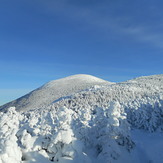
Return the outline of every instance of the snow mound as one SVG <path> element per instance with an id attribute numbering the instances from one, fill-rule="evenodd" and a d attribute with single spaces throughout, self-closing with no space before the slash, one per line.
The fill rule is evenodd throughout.
<path id="1" fill-rule="evenodd" d="M 76 75 L 67 77 L 62 79 L 52 81 L 35 90 L 24 96 L 18 99 L 0 107 L 2 110 L 14 106 L 18 109 L 16 110 L 27 110 L 33 108 L 38 108 L 43 107 L 49 105 L 54 101 L 61 97 L 73 94 L 82 90 L 88 89 L 93 86 L 96 85 L 105 85 L 112 84 L 112 83 L 98 78 L 90 75 L 80 74 L 81 75 Z"/>

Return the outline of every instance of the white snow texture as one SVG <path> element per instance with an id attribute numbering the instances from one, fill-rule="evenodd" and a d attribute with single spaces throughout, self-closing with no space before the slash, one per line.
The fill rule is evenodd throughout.
<path id="1" fill-rule="evenodd" d="M 1 107 L 0 118 L 0 163 L 48 163 L 52 162 L 59 163 L 125 163 L 161 163 L 163 159 L 160 155 L 160 152 L 163 148 L 161 141 L 163 128 L 163 75 L 157 75 L 138 78 L 117 84 L 108 82 L 89 75 L 77 75 L 50 82 L 25 96 L 15 101 Z M 146 141 L 140 142 L 146 137 Z M 149 143 L 153 145 L 151 148 Z"/>

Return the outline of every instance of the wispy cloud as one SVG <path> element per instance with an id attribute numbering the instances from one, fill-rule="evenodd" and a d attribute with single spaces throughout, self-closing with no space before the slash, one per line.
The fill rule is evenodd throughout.
<path id="1" fill-rule="evenodd" d="M 99 8 L 102 7 L 101 8 L 105 6 L 105 2 L 99 7 L 98 6 L 93 8 L 89 7 L 79 6 L 68 3 L 68 1 L 65 1 L 59 2 L 54 1 L 50 3 L 46 3 L 46 7 L 46 11 L 52 13 L 57 13 L 61 14 L 70 19 L 75 21 L 79 21 L 85 23 L 85 26 L 82 28 L 93 28 L 91 29 L 97 28 L 104 31 L 104 32 L 108 35 L 104 37 L 109 37 L 109 32 L 114 32 L 116 38 L 116 35 L 121 35 L 125 37 L 126 35 L 137 42 L 149 44 L 149 45 L 154 47 L 163 49 L 163 43 L 162 45 L 163 39 L 163 32 L 158 32 L 157 33 L 156 26 L 160 26 L 158 22 L 154 27 L 151 20 L 150 24 L 148 24 L 142 23 L 138 21 L 135 23 L 134 17 L 130 16 L 131 17 L 128 17 L 122 14 L 123 15 L 117 14 L 109 14 L 111 13 L 104 14 L 99 12 Z M 154 28 L 150 28 L 153 26 Z"/>
<path id="2" fill-rule="evenodd" d="M 148 29 L 148 27 L 144 25 L 144 26 L 139 25 L 135 27 L 129 27 L 120 29 L 123 30 L 121 31 L 127 34 L 132 36 L 132 37 L 138 41 L 150 44 L 150 46 L 155 46 L 155 47 L 163 49 L 163 43 L 162 45 L 163 39 L 163 33 L 157 33 L 157 31 L 151 31 L 149 27 Z"/>

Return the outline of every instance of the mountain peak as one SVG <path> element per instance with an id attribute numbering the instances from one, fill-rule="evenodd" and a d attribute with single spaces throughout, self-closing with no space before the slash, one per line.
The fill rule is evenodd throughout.
<path id="1" fill-rule="evenodd" d="M 39 108 L 50 104 L 54 101 L 62 97 L 66 96 L 71 95 L 78 92 L 89 88 L 95 85 L 105 85 L 112 84 L 112 83 L 93 76 L 92 75 L 80 74 L 76 74 L 78 75 L 74 75 L 66 77 L 61 79 L 55 80 L 53 80 L 40 87 L 39 88 L 34 90 L 28 94 L 18 99 L 6 104 L 1 107 L 1 109 L 5 109 L 9 107 L 15 106 L 17 109 L 17 110 L 21 109 L 22 110 L 27 110 L 33 108 Z"/>
<path id="2" fill-rule="evenodd" d="M 57 84 L 60 83 L 60 85 L 63 84 L 62 86 L 69 84 L 75 83 L 77 84 L 81 83 L 79 84 L 87 84 L 89 83 L 95 85 L 92 83 L 96 83 L 98 84 L 102 83 L 105 84 L 103 83 L 107 84 L 105 83 L 110 84 L 108 83 L 112 84 L 112 83 L 102 79 L 96 77 L 91 75 L 83 74 L 75 74 L 77 75 L 72 75 L 67 77 L 55 80 L 53 80 L 49 82 L 42 86 L 45 87 L 52 87 Z"/>

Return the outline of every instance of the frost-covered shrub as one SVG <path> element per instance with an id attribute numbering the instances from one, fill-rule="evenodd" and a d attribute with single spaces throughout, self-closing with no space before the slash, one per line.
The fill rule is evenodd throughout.
<path id="1" fill-rule="evenodd" d="M 127 123 L 126 116 L 123 109 L 118 102 L 112 102 L 110 103 L 109 103 L 107 108 L 101 108 L 97 107 L 97 108 L 86 109 L 82 111 L 82 109 L 78 110 L 77 114 L 81 115 L 80 120 L 77 121 L 76 126 L 75 133 L 77 138 L 81 140 L 84 143 L 85 147 L 84 151 L 88 151 L 85 149 L 95 149 L 95 154 L 97 158 L 95 158 L 101 162 L 111 162 L 114 160 L 118 160 L 121 156 L 122 149 L 128 151 L 132 150 L 133 144 L 133 143 L 129 135 L 129 124 Z"/>
<path id="2" fill-rule="evenodd" d="M 21 160 L 22 155 L 21 150 L 17 143 L 18 139 L 17 140 L 16 134 L 19 128 L 19 119 L 21 119 L 21 115 L 15 111 L 15 110 L 14 106 L 13 108 L 9 108 L 7 112 L 6 113 L 0 112 L 0 163 L 19 163 Z"/>
<path id="3" fill-rule="evenodd" d="M 55 121 L 56 125 L 56 129 L 54 133 L 54 134 L 49 137 L 51 143 L 47 144 L 47 152 L 49 152 L 51 156 L 51 160 L 55 162 L 60 161 L 60 159 L 68 159 L 72 160 L 75 159 L 77 152 L 73 146 L 73 145 L 76 140 L 76 139 L 73 132 L 71 128 L 72 115 L 72 111 L 71 110 L 64 107 L 59 109 L 58 110 L 56 113 L 56 117 L 53 117 Z"/>
<path id="4" fill-rule="evenodd" d="M 147 130 L 151 132 L 153 132 L 156 130 L 163 130 L 163 100 L 159 99 L 155 98 L 157 99 L 152 99 L 144 100 L 142 103 L 141 101 L 137 102 L 133 101 L 133 103 L 126 106 L 127 116 L 127 118 L 132 127 L 135 128 Z"/>
<path id="5" fill-rule="evenodd" d="M 83 91 L 75 94 L 66 99 L 57 102 L 53 104 L 53 108 L 54 107 L 58 108 L 63 105 L 77 112 L 78 112 L 79 108 L 107 108 L 109 103 L 118 101 L 123 108 L 125 108 L 125 112 L 127 113 L 127 121 L 131 124 L 132 128 L 139 128 L 147 130 L 152 132 L 158 129 L 162 130 L 163 126 L 163 101 L 163 87 L 162 83 L 163 79 L 161 75 L 157 77 L 150 77 L 152 78 L 146 77 L 140 78 L 126 82 L 107 86 L 99 86 L 97 90 L 96 87 L 92 87 L 89 91 Z"/>
<path id="6" fill-rule="evenodd" d="M 122 146 L 126 147 L 122 150 L 131 150 L 133 143 L 130 138 L 129 135 L 129 125 L 126 120 L 126 116 L 123 110 L 118 102 L 111 102 L 108 108 L 98 108 L 97 111 L 97 115 L 94 119 L 94 124 L 96 125 L 92 128 L 95 128 L 95 133 L 97 140 L 95 141 L 95 145 L 98 149 L 97 148 L 98 155 L 98 159 L 112 162 L 114 160 L 120 159 L 119 158 L 121 154 L 121 150 L 119 146 L 119 145 Z"/>
<path id="7" fill-rule="evenodd" d="M 125 102 L 121 103 L 117 102 L 109 102 L 102 98 L 95 98 L 95 95 L 87 99 L 84 94 L 83 97 L 87 102 L 83 103 L 82 99 L 69 99 L 69 107 L 63 107 L 59 108 L 52 105 L 49 107 L 22 113 L 23 114 L 18 113 L 12 108 L 6 113 L 0 113 L 0 161 L 3 163 L 8 163 L 10 161 L 31 163 L 32 162 L 56 162 L 60 163 L 67 162 L 76 163 L 91 162 L 91 157 L 90 153 L 95 153 L 94 156 L 100 162 L 112 162 L 121 158 L 123 151 L 127 151 L 130 152 L 133 146 L 133 143 L 129 135 L 130 128 L 128 122 L 133 126 L 131 127 L 141 128 L 152 131 L 158 128 L 162 129 L 162 124 L 163 110 L 162 108 L 163 104 L 162 100 L 157 98 L 153 99 L 148 97 L 143 99 L 138 99 L 134 101 Z M 93 103 L 94 100 L 100 101 L 101 108 L 97 102 Z"/>
<path id="8" fill-rule="evenodd" d="M 90 163 L 93 156 L 90 155 L 90 153 L 94 152 L 97 160 L 104 162 L 115 160 L 120 158 L 120 154 L 122 149 L 128 151 L 132 148 L 132 142 L 129 136 L 129 128 L 128 124 L 126 120 L 126 116 L 123 109 L 118 102 L 113 103 L 109 103 L 107 108 L 91 107 L 90 105 L 86 108 L 79 107 L 77 111 L 70 108 L 63 107 L 59 108 L 43 109 L 31 111 L 22 114 L 18 113 L 13 109 L 11 109 L 6 113 L 0 113 L 1 115 L 0 123 L 1 127 L 0 132 L 1 130 L 0 141 L 1 145 L 0 147 L 1 151 L 0 158 L 2 163 L 8 163 L 9 161 L 17 163 L 24 162 L 28 163 L 35 162 L 43 163 L 44 162 L 55 162 L 61 163 L 65 162 L 76 163 L 76 162 L 81 163 Z M 13 149 L 13 153 L 9 151 Z"/>
<path id="9" fill-rule="evenodd" d="M 16 134 L 18 139 L 18 144 L 22 151 L 22 161 L 31 162 L 49 162 L 49 161 L 61 163 L 65 162 L 69 162 L 73 163 L 78 162 L 84 162 L 88 163 L 89 159 L 87 155 L 83 153 L 83 143 L 75 137 L 74 132 L 72 129 L 72 120 L 75 119 L 74 112 L 70 109 L 65 108 L 67 107 L 61 107 L 63 108 L 48 110 L 43 109 L 38 111 L 32 111 L 22 114 L 23 119 L 21 120 L 19 130 Z M 41 161 L 40 158 L 44 158 Z"/>

